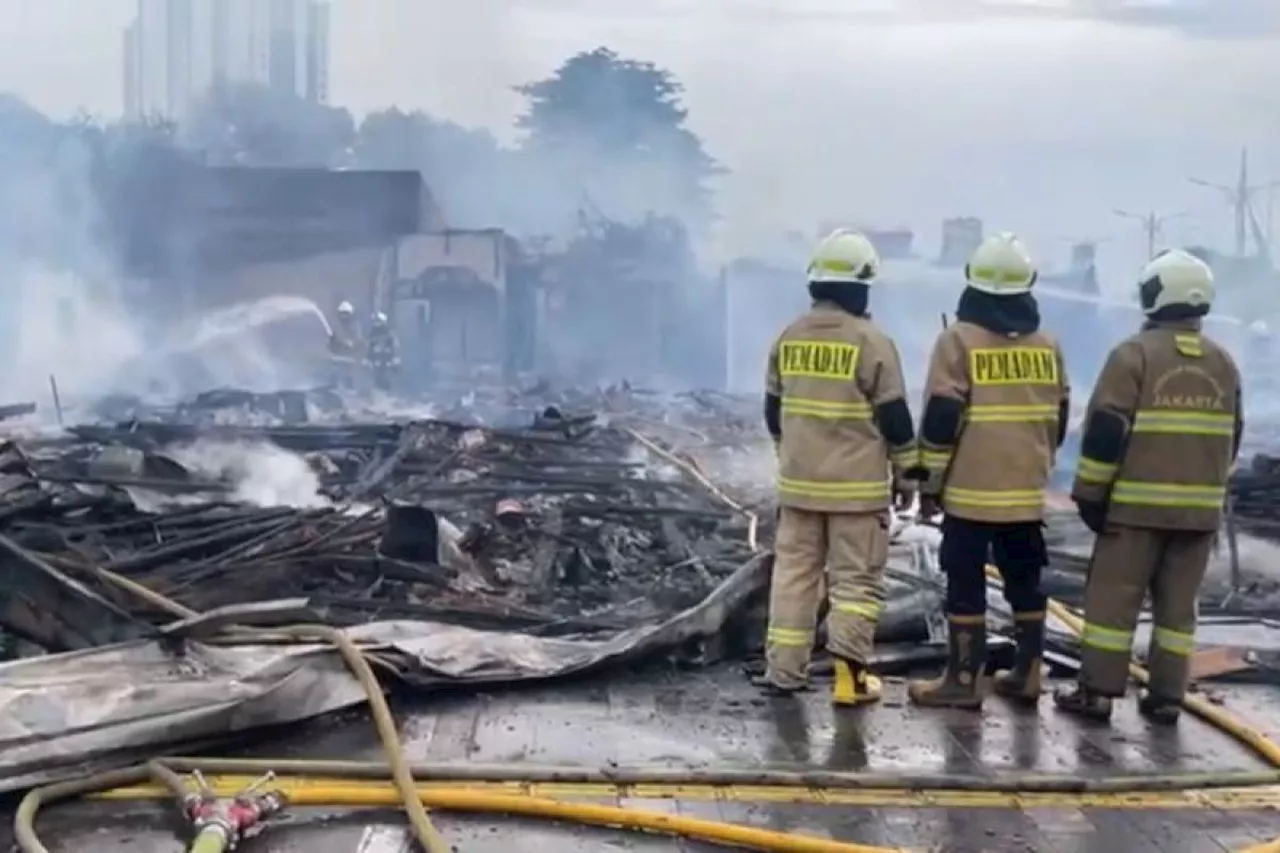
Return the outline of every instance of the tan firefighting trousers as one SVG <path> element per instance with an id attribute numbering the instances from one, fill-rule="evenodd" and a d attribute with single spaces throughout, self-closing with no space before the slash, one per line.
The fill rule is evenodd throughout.
<path id="1" fill-rule="evenodd" d="M 1153 625 L 1148 661 L 1151 693 L 1177 701 L 1184 696 L 1189 674 L 1190 657 L 1194 652 L 1198 592 L 1206 572 L 1215 534 L 1151 529 L 1111 525 L 1096 540 L 1086 584 L 1081 683 L 1096 692 L 1113 697 L 1123 695 L 1128 679 L 1128 667 L 1136 622 L 1147 591 L 1151 593 Z"/>
<path id="2" fill-rule="evenodd" d="M 786 689 L 805 685 L 824 584 L 828 590 L 827 646 L 831 654 L 865 664 L 871 653 L 875 628 L 884 604 L 884 570 L 888 555 L 888 513 L 820 513 L 783 507 L 780 514 L 771 584 L 767 641 L 767 676 L 772 683 Z"/>

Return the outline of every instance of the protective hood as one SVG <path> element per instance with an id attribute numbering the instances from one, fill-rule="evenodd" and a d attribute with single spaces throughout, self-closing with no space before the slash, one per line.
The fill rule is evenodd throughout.
<path id="1" fill-rule="evenodd" d="M 829 303 L 852 315 L 860 317 L 868 317 L 869 290 L 868 285 L 844 282 L 809 282 L 809 292 L 815 302 Z"/>
<path id="2" fill-rule="evenodd" d="M 1198 316 L 1188 316 L 1184 314 L 1179 317 L 1176 313 L 1170 315 L 1157 312 L 1147 318 L 1143 325 L 1144 330 L 1164 328 L 1182 331 L 1199 331 L 1202 327 L 1202 322 Z M 1186 307 L 1184 306 L 1170 306 L 1174 307 Z"/>
<path id="3" fill-rule="evenodd" d="M 1037 301 L 1031 293 L 1027 293 L 1008 296 L 995 296 L 967 286 L 960 297 L 956 311 L 957 320 L 974 324 L 997 334 L 1012 336 L 1021 336 L 1033 333 L 1039 329 L 1040 317 Z"/>

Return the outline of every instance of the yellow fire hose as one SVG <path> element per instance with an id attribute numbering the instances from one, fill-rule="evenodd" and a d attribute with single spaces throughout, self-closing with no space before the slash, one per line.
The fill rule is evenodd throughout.
<path id="1" fill-rule="evenodd" d="M 383 730 L 381 708 L 390 722 L 390 713 L 369 667 L 346 637 L 328 639 L 349 648 L 359 663 L 352 668 L 368 672 L 371 704 L 388 756 L 388 765 L 378 768 L 359 762 L 327 762 L 215 759 L 170 759 L 156 764 L 53 785 L 30 792 L 20 805 L 15 820 L 15 836 L 23 853 L 49 853 L 35 834 L 34 821 L 41 805 L 102 790 L 118 789 L 155 779 L 163 786 L 158 790 L 119 790 L 116 795 L 153 797 L 173 791 L 174 771 L 251 772 L 273 767 L 283 771 L 329 773 L 334 779 L 312 778 L 308 784 L 287 786 L 293 804 L 362 807 L 384 807 L 410 799 L 425 816 L 424 806 L 460 811 L 525 816 L 678 835 L 719 844 L 780 853 L 906 853 L 901 849 L 870 846 L 770 831 L 629 808 L 571 802 L 541 797 L 458 788 L 418 789 L 396 739 L 394 727 Z M 1280 768 L 1280 749 L 1261 733 L 1218 708 L 1193 697 L 1187 697 L 1187 710 L 1244 743 L 1275 767 Z M 1050 602 L 1051 613 L 1076 633 L 1082 629 L 1081 619 L 1057 602 Z M 394 788 L 357 782 L 375 772 L 397 776 Z M 1280 853 L 1280 840 L 1250 848 L 1240 853 Z M 792 779 L 770 778 L 770 783 L 812 787 L 815 779 Z M 329 629 L 297 628 L 299 637 L 312 641 Z M 1145 682 L 1146 672 L 1134 664 L 1133 675 Z M 683 776 L 697 780 L 698 773 L 685 771 Z M 414 824 L 415 836 L 422 840 L 419 825 Z M 904 794 L 920 788 L 901 788 Z M 616 776 L 627 776 L 621 768 Z"/>
<path id="2" fill-rule="evenodd" d="M 385 754 L 388 766 L 416 839 L 426 853 L 451 853 L 452 848 L 433 826 L 424 807 L 398 737 L 395 722 L 376 676 L 359 648 L 340 631 L 324 625 L 301 625 L 263 631 L 235 629 L 251 636 L 285 636 L 303 643 L 326 642 L 334 645 L 366 694 L 372 718 Z M 15 837 L 23 853 L 49 853 L 34 830 L 34 816 L 42 804 L 119 786 L 110 773 L 31 791 L 20 804 L 15 820 Z M 115 573 L 98 570 L 99 576 L 163 608 L 181 620 L 200 615 L 184 606 Z"/>
<path id="3" fill-rule="evenodd" d="M 1189 693 L 1182 701 L 1185 710 L 1249 748 L 1263 760 L 1273 767 L 1280 769 L 1280 747 L 1263 732 L 1221 709 Z M 1084 624 L 1082 620 L 1059 602 L 1050 599 L 1048 603 L 1049 611 L 1078 636 L 1083 632 Z M 1270 841 L 1243 848 L 1236 853 L 1280 853 L 1280 837 Z M 1139 683 L 1146 684 L 1149 678 L 1147 671 L 1135 663 L 1130 663 L 1130 673 Z M 988 573 L 998 575 L 994 568 L 989 566 Z"/>
<path id="4" fill-rule="evenodd" d="M 398 738 L 393 719 L 373 671 L 357 647 L 345 635 L 327 626 L 297 626 L 286 629 L 243 633 L 279 636 L 283 633 L 299 642 L 332 642 L 363 687 L 388 762 L 381 772 L 392 777 L 394 788 L 356 783 L 355 778 L 367 778 L 368 766 L 354 762 L 240 761 L 212 759 L 171 759 L 31 790 L 21 802 L 14 818 L 15 839 L 22 853 L 50 853 L 36 834 L 35 822 L 41 806 L 76 797 L 133 786 L 153 779 L 162 789 L 132 792 L 135 796 L 182 795 L 177 769 L 215 772 L 251 766 L 329 768 L 337 778 L 291 788 L 291 802 L 301 805 L 387 806 L 397 802 L 406 809 L 415 837 L 426 853 L 450 853 L 451 849 L 430 822 L 424 806 L 477 813 L 517 815 L 675 835 L 735 847 L 780 853 L 908 853 L 900 848 L 886 848 L 785 833 L 642 810 L 472 789 L 418 788 Z M 1280 748 L 1261 732 L 1196 697 L 1185 698 L 1185 709 L 1246 745 L 1280 771 Z M 642 444 L 692 476 L 725 503 L 748 517 L 750 545 L 756 548 L 756 516 L 732 500 L 692 466 L 655 443 L 635 434 Z M 97 569 L 98 576 L 182 618 L 198 615 L 185 607 L 120 576 Z M 1083 622 L 1059 602 L 1049 601 L 1050 612 L 1079 635 Z M 1279 840 L 1247 848 L 1239 853 L 1280 853 Z M 1145 684 L 1147 672 L 1133 663 L 1133 676 Z"/>
<path id="5" fill-rule="evenodd" d="M 403 789 L 366 781 L 389 773 L 388 766 L 361 762 L 291 760 L 174 758 L 155 765 L 107 774 L 97 779 L 63 783 L 34 791 L 22 802 L 15 823 L 20 848 L 26 853 L 45 853 L 31 830 L 40 805 L 97 790 L 114 789 L 111 798 L 156 798 L 171 792 L 174 771 L 200 770 L 209 773 L 255 773 L 272 768 L 288 773 L 307 774 L 310 778 L 282 782 L 292 804 L 358 807 L 386 807 L 403 802 Z M 456 811 L 525 816 L 668 834 L 741 848 L 789 853 L 907 853 L 899 848 L 885 848 L 776 832 L 629 808 L 572 802 L 523 794 L 459 788 L 415 788 L 414 799 L 422 806 Z M 731 771 L 632 771 L 622 768 L 594 772 L 570 768 L 526 768 L 524 778 L 608 780 L 638 782 L 648 779 L 708 784 L 708 777 L 723 784 L 735 778 Z M 1186 709 L 1251 748 L 1270 764 L 1280 768 L 1280 748 L 1259 731 L 1196 697 L 1187 697 Z M 758 781 L 774 785 L 811 789 L 814 785 L 872 787 L 885 793 L 921 793 L 921 787 L 888 788 L 889 778 L 862 774 L 813 774 L 760 771 Z M 457 774 L 468 780 L 519 778 L 520 767 L 475 768 L 475 774 Z M 1051 613 L 1077 634 L 1083 626 L 1080 618 L 1059 603 L 1050 601 Z M 1127 779 L 1098 780 L 1098 790 L 1139 789 L 1144 776 Z M 1064 789 L 1050 776 L 1025 781 L 1026 790 Z M 1212 776 L 1198 775 L 1183 778 L 1169 777 L 1166 782 L 1208 786 L 1215 782 Z M 1248 848 L 1244 853 L 1280 853 L 1280 840 Z M 160 787 L 128 788 L 156 777 L 162 767 L 170 778 L 159 778 Z M 1147 679 L 1146 671 L 1133 664 L 1132 673 L 1142 683 Z M 1275 781 L 1271 774 L 1255 774 L 1257 782 Z M 1251 774 L 1221 774 L 1224 782 Z M 1080 790 L 1089 790 L 1092 783 L 1081 779 Z M 751 773 L 743 771 L 743 781 L 750 781 Z M 977 780 L 969 780 L 969 788 L 977 788 Z M 1237 784 L 1249 784 L 1249 778 L 1240 778 Z M 413 767 L 405 767 L 411 779 Z M 1005 786 L 990 784 L 992 790 Z"/>
<path id="6" fill-rule="evenodd" d="M 1221 709 L 1189 694 L 1182 702 L 1187 711 L 1251 749 L 1273 768 L 1280 770 L 1280 747 L 1262 732 Z M 725 504 L 747 516 L 754 537 L 756 518 L 712 483 L 697 468 L 651 440 L 633 432 L 633 436 L 649 450 L 680 469 L 700 483 Z M 1083 633 L 1084 621 L 1059 602 L 1050 599 L 1048 605 L 1049 611 L 1079 637 Z M 1280 853 L 1280 837 L 1270 842 L 1246 848 L 1238 853 Z M 1135 679 L 1144 684 L 1148 682 L 1148 672 L 1135 663 L 1130 663 L 1130 672 Z M 994 566 L 987 566 L 988 577 L 999 580 L 1001 576 Z"/>

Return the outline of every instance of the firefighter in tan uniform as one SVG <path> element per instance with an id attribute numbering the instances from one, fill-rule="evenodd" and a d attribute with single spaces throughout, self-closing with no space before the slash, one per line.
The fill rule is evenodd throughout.
<path id="1" fill-rule="evenodd" d="M 1069 409 L 1069 388 L 1062 355 L 1055 339 L 1040 330 L 1039 306 L 1031 292 L 1038 274 L 1019 238 L 1005 232 L 983 240 L 965 267 L 967 286 L 958 303 L 955 323 L 941 333 L 932 352 L 920 430 L 920 465 L 927 477 L 920 487 L 922 517 L 944 510 L 939 561 L 947 579 L 946 604 L 949 628 L 949 656 L 946 671 L 939 679 L 911 682 L 908 697 L 919 705 L 980 709 L 984 699 L 983 673 L 986 662 L 986 566 L 990 558 L 1002 574 L 1004 595 L 1014 613 L 1017 648 L 1014 669 L 996 675 L 995 689 L 1008 697 L 1034 704 L 1040 696 L 1046 598 L 1039 587 L 1047 552 L 1042 533 L 1045 493 L 1057 449 L 1065 438 Z"/>
<path id="2" fill-rule="evenodd" d="M 1194 641 L 1198 593 L 1222 515 L 1229 470 L 1234 462 L 1243 428 L 1239 371 L 1226 350 L 1200 333 L 1201 318 L 1209 312 L 1215 289 L 1209 267 L 1185 251 L 1166 251 L 1150 262 L 1140 276 L 1139 295 L 1147 321 L 1142 330 L 1112 349 L 1089 403 L 1073 494 L 1082 520 L 1097 535 L 1086 586 L 1081 674 L 1077 684 L 1054 697 L 1062 710 L 1102 720 L 1110 718 L 1112 700 L 1125 693 L 1134 629 L 1146 593 L 1151 593 L 1154 623 L 1149 654 L 1150 684 L 1138 703 L 1142 713 L 1156 722 L 1175 723 L 1186 687 Z"/>
<path id="3" fill-rule="evenodd" d="M 770 594 L 766 674 L 757 682 L 773 694 L 788 694 L 807 687 L 807 675 L 825 579 L 828 599 L 827 646 L 835 661 L 832 701 L 842 706 L 874 702 L 880 697 L 880 681 L 866 670 L 883 602 L 891 501 L 903 507 L 910 499 L 904 475 L 916 458 L 914 430 L 906 400 L 902 368 L 895 345 L 871 320 L 867 310 L 869 291 L 879 271 L 879 258 L 867 238 L 853 231 L 836 231 L 819 245 L 807 271 L 813 308 L 786 327 L 769 352 L 764 418 L 778 448 L 780 513 Z"/>

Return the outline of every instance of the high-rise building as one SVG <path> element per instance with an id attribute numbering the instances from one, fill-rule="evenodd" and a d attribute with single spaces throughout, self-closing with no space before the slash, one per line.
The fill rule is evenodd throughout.
<path id="1" fill-rule="evenodd" d="M 216 84 L 252 83 L 322 103 L 328 98 L 329 12 L 327 0 L 138 0 L 136 18 L 124 32 L 123 86 L 126 115 L 134 118 L 157 115 L 181 121 Z"/>

